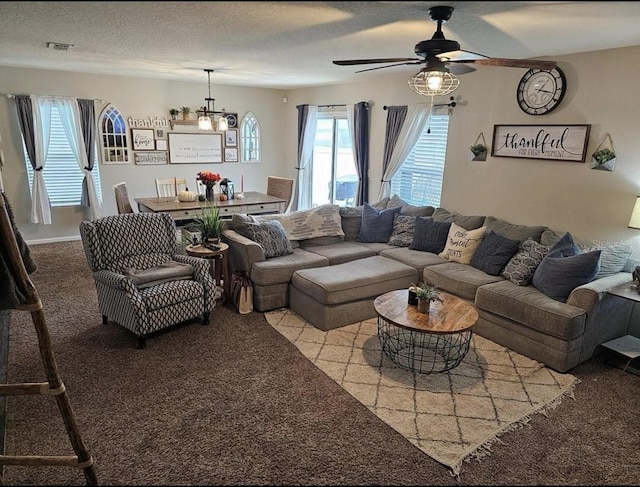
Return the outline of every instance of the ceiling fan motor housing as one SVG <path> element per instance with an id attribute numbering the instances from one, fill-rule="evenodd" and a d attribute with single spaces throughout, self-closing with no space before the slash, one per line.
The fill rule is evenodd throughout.
<path id="1" fill-rule="evenodd" d="M 460 50 L 460 45 L 456 40 L 438 39 L 433 38 L 428 40 L 424 40 L 416 44 L 413 51 L 419 56 L 424 58 L 430 55 L 435 56 L 442 53 Z"/>

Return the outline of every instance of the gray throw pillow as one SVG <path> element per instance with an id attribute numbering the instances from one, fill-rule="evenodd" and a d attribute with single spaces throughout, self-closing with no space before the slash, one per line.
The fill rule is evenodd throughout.
<path id="1" fill-rule="evenodd" d="M 362 218 L 362 205 L 357 207 L 340 207 L 339 213 L 341 218 L 341 223 L 344 234 L 344 240 L 349 241 L 355 241 L 359 235 Z"/>
<path id="2" fill-rule="evenodd" d="M 392 232 L 393 228 L 394 215 L 400 212 L 401 207 L 382 210 L 377 209 L 367 203 L 364 203 L 362 220 L 360 230 L 357 241 L 365 243 L 387 243 Z"/>
<path id="3" fill-rule="evenodd" d="M 533 285 L 544 294 L 558 301 L 565 302 L 575 288 L 593 281 L 600 268 L 600 250 L 580 254 L 569 232 L 554 245 L 535 271 L 532 281 Z"/>
<path id="4" fill-rule="evenodd" d="M 454 211 L 452 212 L 442 208 L 436 208 L 432 216 L 435 221 L 455 223 L 466 230 L 472 230 L 477 229 L 483 226 L 486 216 L 470 216 L 462 215 Z"/>
<path id="5" fill-rule="evenodd" d="M 491 230 L 484 238 L 474 253 L 471 259 L 470 265 L 490 275 L 497 276 L 503 269 L 518 250 L 520 245 L 520 241 L 516 239 L 510 239 L 497 234 Z"/>
<path id="6" fill-rule="evenodd" d="M 262 248 L 266 258 L 287 255 L 293 253 L 293 248 L 282 225 L 278 220 L 255 223 L 245 222 L 247 234 L 240 233 L 259 244 Z"/>
<path id="7" fill-rule="evenodd" d="M 436 222 L 430 217 L 417 217 L 413 240 L 409 248 L 413 250 L 423 251 L 438 254 L 443 251 L 446 244 L 448 234 L 451 226 L 451 222 Z"/>
<path id="8" fill-rule="evenodd" d="M 545 226 L 530 226 L 513 224 L 504 220 L 498 219 L 492 216 L 487 216 L 484 224 L 487 228 L 487 232 L 493 231 L 499 235 L 512 239 L 516 239 L 522 242 L 529 238 L 530 238 L 537 242 L 540 242 L 543 232 L 549 228 Z"/>
<path id="9" fill-rule="evenodd" d="M 394 215 L 393 230 L 388 242 L 389 245 L 404 247 L 409 247 L 413 241 L 416 222 L 416 216 L 396 214 Z"/>
<path id="10" fill-rule="evenodd" d="M 623 272 L 632 252 L 632 247 L 627 244 L 612 244 L 614 245 L 596 246 L 585 248 L 581 248 L 581 252 L 587 252 L 601 249 L 600 270 L 595 279 L 598 279 L 616 274 L 620 272 Z"/>
<path id="11" fill-rule="evenodd" d="M 528 237 L 521 245 L 519 249 L 510 261 L 506 265 L 502 273 L 503 276 L 516 285 L 523 286 L 529 285 L 535 271 L 544 258 L 548 253 L 551 247 L 543 245 Z"/>
<path id="12" fill-rule="evenodd" d="M 406 205 L 401 208 L 400 214 L 404 215 L 421 216 L 421 217 L 432 216 L 435 210 L 435 208 L 431 206 L 422 206 Z"/>

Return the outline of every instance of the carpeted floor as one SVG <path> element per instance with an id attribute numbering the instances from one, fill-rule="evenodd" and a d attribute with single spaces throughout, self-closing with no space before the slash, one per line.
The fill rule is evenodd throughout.
<path id="1" fill-rule="evenodd" d="M 519 431 L 504 434 L 482 461 L 465 464 L 460 480 L 390 427 L 305 358 L 296 347 L 269 325 L 261 312 L 242 316 L 224 307 L 217 308 L 208 327 L 192 322 L 149 340 L 146 350 L 135 349 L 135 339 L 119 325 L 101 325 L 94 285 L 79 241 L 30 246 L 39 268 L 32 278 L 42 300 L 60 372 L 66 385 L 85 442 L 95 459 L 98 479 L 102 485 L 428 485 L 640 485 L 640 419 L 637 403 L 640 392 L 640 377 L 611 366 L 597 358 L 570 371 L 582 381 L 574 389 L 575 401 L 566 398 L 548 417 L 537 415 Z M 8 397 L 6 453 L 13 454 L 55 454 L 72 452 L 53 399 L 37 396 Z M 42 381 L 43 375 L 30 314 L 12 311 L 8 371 L 10 381 Z M 83 485 L 82 471 L 66 467 L 5 467 L 4 483 L 8 485 Z"/>
<path id="2" fill-rule="evenodd" d="M 469 351 L 459 365 L 449 371 L 433 374 L 414 373 L 398 366 L 385 355 L 378 337 L 376 319 L 370 319 L 327 331 L 321 331 L 289 309 L 284 308 L 265 313 L 267 322 L 287 338 L 313 363 L 381 419 L 434 459 L 450 468 L 455 475 L 459 475 L 464 461 L 483 458 L 490 453 L 491 446 L 502 434 L 516 429 L 527 423 L 535 413 L 546 413 L 557 406 L 565 396 L 573 396 L 573 390 L 578 380 L 570 374 L 560 374 L 537 362 L 474 334 Z"/>

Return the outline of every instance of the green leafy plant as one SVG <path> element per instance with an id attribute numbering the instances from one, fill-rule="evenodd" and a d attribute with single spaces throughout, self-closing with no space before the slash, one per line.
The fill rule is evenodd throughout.
<path id="1" fill-rule="evenodd" d="M 186 116 L 188 116 L 191 112 L 191 108 L 187 106 L 184 106 L 180 108 L 181 113 Z"/>
<path id="2" fill-rule="evenodd" d="M 430 286 L 425 283 L 420 283 L 412 285 L 410 289 L 411 289 L 415 292 L 418 299 L 426 300 L 431 301 L 437 301 L 442 303 L 442 300 L 439 295 L 437 287 L 433 286 Z"/>
<path id="3" fill-rule="evenodd" d="M 609 161 L 615 158 L 616 156 L 615 152 L 605 148 L 606 149 L 601 149 L 594 152 L 592 156 L 599 165 L 604 164 Z"/>
<path id="4" fill-rule="evenodd" d="M 486 151 L 487 151 L 487 147 L 485 145 L 481 144 L 475 144 L 470 147 L 471 152 L 476 156 Z"/>
<path id="5" fill-rule="evenodd" d="M 221 232 L 222 232 L 223 222 L 220 217 L 218 207 L 214 205 L 203 209 L 202 213 L 197 214 L 191 227 L 192 228 L 200 233 L 201 242 L 205 242 L 211 238 L 220 238 Z"/>
<path id="6" fill-rule="evenodd" d="M 170 115 L 175 117 L 176 116 L 181 112 L 179 110 L 175 108 L 171 108 L 169 111 Z"/>

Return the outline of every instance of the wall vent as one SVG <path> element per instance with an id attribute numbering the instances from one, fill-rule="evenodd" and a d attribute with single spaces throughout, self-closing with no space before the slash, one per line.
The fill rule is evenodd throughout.
<path id="1" fill-rule="evenodd" d="M 47 44 L 47 48 L 54 50 L 63 51 L 68 51 L 73 50 L 75 46 L 72 44 L 60 43 L 52 42 L 48 42 Z"/>

